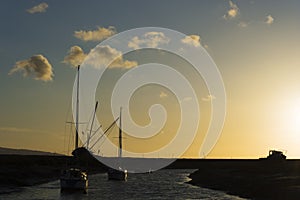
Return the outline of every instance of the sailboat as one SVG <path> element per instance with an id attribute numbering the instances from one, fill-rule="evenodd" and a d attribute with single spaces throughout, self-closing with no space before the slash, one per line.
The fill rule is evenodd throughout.
<path id="1" fill-rule="evenodd" d="M 79 167 L 70 167 L 67 169 L 62 171 L 62 173 L 60 179 L 60 183 L 61 191 L 72 191 L 70 190 L 82 191 L 85 193 L 87 192 L 88 184 L 88 177 L 87 172 L 86 172 Z M 79 78 L 80 66 L 78 66 L 77 71 L 77 89 L 76 110 L 76 123 L 75 121 L 76 127 L 75 146 L 75 150 L 78 149 L 78 129 L 79 113 L 78 115 L 79 109 Z M 95 109 L 96 110 L 97 108 L 97 103 Z"/>
<path id="2" fill-rule="evenodd" d="M 127 170 L 122 168 L 120 165 L 119 168 L 120 169 L 108 168 L 107 175 L 108 173 L 108 180 L 112 180 L 125 181 L 127 180 Z M 117 164 L 121 164 L 122 152 L 122 120 L 121 116 L 122 112 L 122 108 L 120 109 L 119 126 L 119 138 L 118 136 L 119 142 L 118 157 L 119 163 Z"/>

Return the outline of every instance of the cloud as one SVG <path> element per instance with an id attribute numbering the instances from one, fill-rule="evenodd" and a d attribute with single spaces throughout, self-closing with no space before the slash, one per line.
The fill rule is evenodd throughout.
<path id="1" fill-rule="evenodd" d="M 82 47 L 76 46 L 72 46 L 68 52 L 67 57 L 66 55 L 63 61 L 63 63 L 69 64 L 70 65 L 74 67 L 76 67 L 81 64 L 87 55 L 84 52 L 81 48 Z"/>
<path id="2" fill-rule="evenodd" d="M 79 39 L 85 41 L 101 41 L 117 33 L 115 27 L 111 26 L 107 27 L 109 28 L 100 27 L 99 26 L 97 30 L 89 31 L 82 30 L 78 31 L 75 31 L 74 36 Z"/>
<path id="3" fill-rule="evenodd" d="M 23 76 L 26 77 L 30 75 L 33 75 L 36 80 L 48 81 L 52 80 L 52 79 L 54 75 L 53 73 L 51 64 L 48 61 L 43 55 L 35 55 L 33 56 L 27 60 L 24 60 L 16 62 L 15 66 L 10 70 L 9 75 L 19 71 L 23 72 Z"/>
<path id="4" fill-rule="evenodd" d="M 30 133 L 40 133 L 38 134 L 45 133 L 51 133 L 53 132 L 49 132 L 44 130 L 38 130 L 26 128 L 12 127 L 0 127 L 0 132 L 5 133 L 27 133 L 25 134 Z"/>
<path id="5" fill-rule="evenodd" d="M 142 38 L 140 38 L 136 36 L 131 39 L 128 44 L 128 47 L 135 49 L 138 49 L 142 47 L 155 48 L 162 44 L 167 44 L 170 40 L 169 38 L 164 35 L 164 33 L 160 32 L 148 32 L 144 34 Z"/>
<path id="6" fill-rule="evenodd" d="M 225 19 L 231 19 L 236 17 L 239 13 L 239 9 L 237 5 L 235 4 L 230 0 L 229 3 L 230 8 L 227 12 L 223 17 Z"/>
<path id="7" fill-rule="evenodd" d="M 270 15 L 269 14 L 266 18 L 265 23 L 269 25 L 273 24 L 274 20 L 274 18 Z"/>
<path id="8" fill-rule="evenodd" d="M 206 101 L 206 102 L 214 100 L 216 97 L 212 95 L 207 95 L 207 96 L 202 98 L 202 101 Z"/>
<path id="9" fill-rule="evenodd" d="M 121 52 L 116 49 L 113 48 L 108 45 L 104 45 L 106 46 L 98 46 L 95 48 L 91 50 L 86 61 L 89 65 L 90 64 L 96 68 L 101 68 L 106 67 L 113 59 L 114 61 L 108 66 L 111 68 L 124 68 L 126 69 L 134 67 L 138 65 L 139 64 L 135 61 L 124 60 Z"/>
<path id="10" fill-rule="evenodd" d="M 187 102 L 192 100 L 194 98 L 190 97 L 186 97 L 181 101 L 183 102 Z"/>
<path id="11" fill-rule="evenodd" d="M 109 66 L 109 68 L 124 68 L 126 69 L 134 67 L 138 65 L 139 64 L 135 61 L 124 60 L 121 52 L 116 49 L 113 48 L 108 45 L 102 46 L 97 46 L 93 49 L 91 51 L 88 55 L 82 49 L 82 48 L 76 45 L 77 46 L 72 46 L 65 57 L 63 61 L 63 63 L 68 64 L 74 67 L 76 67 L 82 63 L 87 56 L 86 62 L 85 60 L 86 63 L 91 65 L 96 68 L 102 68 L 106 67 L 113 59 L 113 61 Z"/>
<path id="12" fill-rule="evenodd" d="M 0 132 L 14 132 L 19 133 L 23 132 L 24 133 L 29 133 L 34 131 L 31 129 L 23 128 L 9 127 L 0 127 Z"/>
<path id="13" fill-rule="evenodd" d="M 242 28 L 244 28 L 248 27 L 248 23 L 242 21 L 238 23 L 238 26 Z"/>
<path id="14" fill-rule="evenodd" d="M 193 46 L 198 47 L 201 45 L 200 40 L 200 36 L 198 35 L 191 35 L 187 36 L 181 40 L 182 43 Z"/>
<path id="15" fill-rule="evenodd" d="M 161 91 L 159 96 L 160 98 L 164 98 L 168 97 L 168 94 L 162 91 Z"/>
<path id="16" fill-rule="evenodd" d="M 38 13 L 46 12 L 47 7 L 48 9 L 48 4 L 43 2 L 44 3 L 40 3 L 40 4 L 35 6 L 31 8 L 26 10 L 27 12 L 31 14 Z"/>

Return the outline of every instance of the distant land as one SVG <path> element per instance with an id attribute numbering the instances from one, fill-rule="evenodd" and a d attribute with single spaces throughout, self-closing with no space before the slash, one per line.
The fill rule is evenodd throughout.
<path id="1" fill-rule="evenodd" d="M 35 150 L 22 149 L 18 149 L 8 148 L 0 147 L 0 155 L 37 155 L 54 156 L 61 156 L 62 154 L 47 152 Z"/>

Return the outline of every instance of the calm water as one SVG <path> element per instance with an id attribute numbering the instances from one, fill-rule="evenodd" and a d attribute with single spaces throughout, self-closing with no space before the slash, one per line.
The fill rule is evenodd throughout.
<path id="1" fill-rule="evenodd" d="M 77 193 L 61 194 L 60 192 L 59 181 L 52 182 L 36 186 L 26 187 L 23 190 L 0 195 L 1 200 L 9 199 L 18 200 L 33 199 L 37 200 L 46 199 L 76 200 L 99 199 L 153 199 L 199 199 L 228 200 L 240 200 L 241 198 L 225 194 L 223 192 L 206 189 L 190 185 L 191 184 L 184 183 L 189 180 L 186 176 L 195 170 L 162 170 L 149 174 L 129 174 L 127 182 L 107 181 L 107 175 L 103 174 L 89 175 L 89 189 L 87 194 Z"/>

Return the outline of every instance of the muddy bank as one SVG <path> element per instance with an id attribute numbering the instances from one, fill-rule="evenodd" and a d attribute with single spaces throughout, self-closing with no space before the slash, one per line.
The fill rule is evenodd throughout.
<path id="1" fill-rule="evenodd" d="M 277 162 L 274 162 L 266 160 L 204 160 L 198 170 L 190 175 L 191 181 L 188 183 L 203 187 L 217 190 L 221 190 L 229 194 L 238 195 L 238 196 L 253 199 L 282 199 L 296 200 L 300 199 L 300 160 L 289 160 Z"/>
<path id="2" fill-rule="evenodd" d="M 13 189 L 24 186 L 29 186 L 43 183 L 59 179 L 61 170 L 73 165 L 78 162 L 71 156 L 57 156 L 35 155 L 0 155 L 0 187 L 2 192 L 4 192 L 10 188 Z M 88 163 L 79 162 L 78 165 L 85 169 L 90 173 L 99 173 L 105 171 L 104 167 L 98 161 L 92 161 Z"/>

